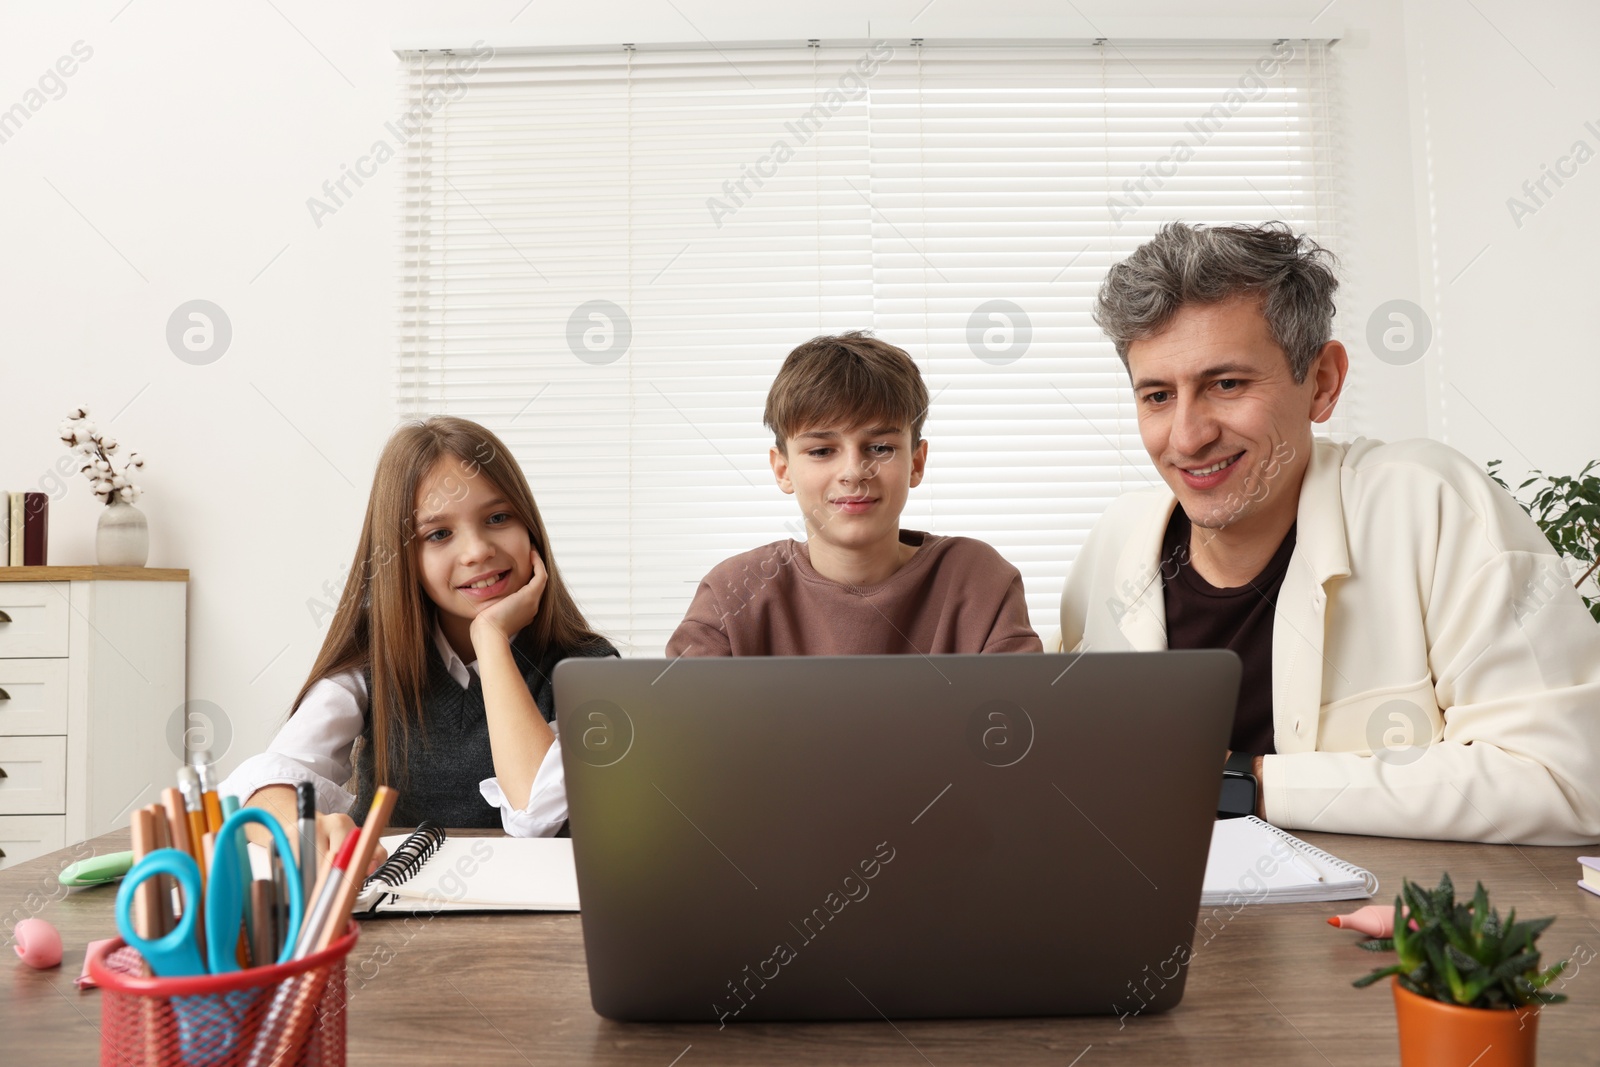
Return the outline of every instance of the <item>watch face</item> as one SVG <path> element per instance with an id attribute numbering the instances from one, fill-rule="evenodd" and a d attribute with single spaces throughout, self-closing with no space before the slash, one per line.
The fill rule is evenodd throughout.
<path id="1" fill-rule="evenodd" d="M 1244 777 L 1225 777 L 1222 782 L 1218 805 L 1218 817 L 1238 817 L 1255 814 L 1256 784 L 1253 779 Z"/>

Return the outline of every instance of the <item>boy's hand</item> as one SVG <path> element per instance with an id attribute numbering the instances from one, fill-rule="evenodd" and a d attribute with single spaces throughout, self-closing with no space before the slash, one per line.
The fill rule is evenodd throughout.
<path id="1" fill-rule="evenodd" d="M 484 608 L 472 621 L 471 630 L 475 647 L 479 636 L 497 636 L 507 642 L 530 623 L 536 615 L 547 583 L 548 574 L 536 549 L 530 549 L 532 573 L 527 584 Z"/>

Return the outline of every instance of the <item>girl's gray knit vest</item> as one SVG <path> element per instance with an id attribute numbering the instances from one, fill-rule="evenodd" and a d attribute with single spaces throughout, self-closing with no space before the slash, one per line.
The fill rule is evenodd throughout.
<path id="1" fill-rule="evenodd" d="M 423 728 L 410 730 L 405 752 L 407 773 L 401 775 L 399 758 L 393 759 L 390 780 L 401 792 L 390 823 L 407 828 L 427 819 L 446 827 L 501 828 L 501 814 L 481 797 L 480 782 L 495 776 L 481 682 L 476 672 L 469 670 L 470 684 L 464 689 L 450 674 L 431 639 L 428 643 L 428 668 L 423 696 Z M 554 718 L 554 701 L 550 678 L 554 666 L 568 656 L 616 656 L 615 649 L 603 642 L 572 651 L 550 650 L 538 658 L 527 653 L 520 634 L 511 648 L 537 706 L 547 722 Z M 357 761 L 358 794 L 351 813 L 359 825 L 370 805 L 376 785 L 373 772 L 371 715 L 367 716 Z M 366 679 L 371 693 L 370 670 Z"/>

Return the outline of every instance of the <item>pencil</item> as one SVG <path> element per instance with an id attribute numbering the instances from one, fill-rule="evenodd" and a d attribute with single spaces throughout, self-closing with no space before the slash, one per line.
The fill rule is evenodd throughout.
<path id="1" fill-rule="evenodd" d="M 158 877 L 146 880 L 136 891 L 133 913 L 134 926 L 139 936 L 148 939 L 156 937 L 158 924 L 157 903 L 163 879 Z M 162 1052 L 160 1041 L 161 1030 L 160 1001 L 151 997 L 140 997 L 140 1019 L 147 1062 L 157 1063 Z M 130 818 L 132 849 L 136 862 L 153 851 L 155 836 L 150 812 L 146 807 L 132 811 Z M 143 974 L 154 975 L 148 960 L 144 960 L 142 966 Z"/>
<path id="2" fill-rule="evenodd" d="M 202 861 L 200 865 L 201 881 L 203 892 L 209 884 L 211 871 L 214 859 L 216 835 L 208 831 L 202 834 L 200 838 L 202 845 Z"/>
<path id="3" fill-rule="evenodd" d="M 267 966 L 275 963 L 278 955 L 273 946 L 274 934 L 273 929 L 275 886 L 272 882 L 264 879 L 256 879 L 249 883 L 253 922 L 250 957 L 256 967 Z"/>
<path id="4" fill-rule="evenodd" d="M 282 955 L 285 946 L 290 899 L 288 875 L 284 859 L 275 848 L 272 854 L 272 876 L 275 906 L 271 917 L 273 934 L 273 955 L 275 960 Z M 302 908 L 307 907 L 308 903 L 303 895 Z"/>
<path id="5" fill-rule="evenodd" d="M 161 792 L 172 846 L 188 854 L 198 862 L 190 840 L 188 816 L 180 790 L 174 787 L 168 787 Z"/>
<path id="6" fill-rule="evenodd" d="M 203 882 L 207 867 L 202 848 L 202 837 L 207 831 L 199 780 L 194 768 L 186 766 L 180 768 L 178 772 L 179 789 L 183 798 L 189 826 L 189 836 L 196 862 L 201 865 Z"/>
<path id="7" fill-rule="evenodd" d="M 160 936 L 159 928 L 158 903 L 160 888 L 159 879 L 151 878 L 138 886 L 135 896 L 134 925 L 139 936 L 147 940 L 152 940 Z M 148 809 L 141 808 L 132 811 L 130 827 L 133 851 L 136 863 L 154 850 L 154 831 Z"/>
<path id="8" fill-rule="evenodd" d="M 217 793 L 212 759 L 209 750 L 200 750 L 195 753 L 191 764 L 197 776 L 207 830 L 214 832 L 219 831 L 224 821 L 219 797 Z"/>
<path id="9" fill-rule="evenodd" d="M 173 906 L 175 883 L 169 876 L 159 875 L 153 880 L 157 886 L 157 936 L 164 936 L 175 927 Z M 149 814 L 153 848 L 158 850 L 171 847 L 164 809 L 159 805 L 150 805 L 145 809 Z"/>

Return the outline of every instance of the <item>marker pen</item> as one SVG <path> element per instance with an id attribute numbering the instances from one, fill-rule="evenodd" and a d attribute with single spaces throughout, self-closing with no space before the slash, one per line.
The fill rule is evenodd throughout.
<path id="1" fill-rule="evenodd" d="M 302 897 L 307 900 L 311 898 L 317 864 L 317 813 L 315 789 L 310 782 L 301 781 L 296 783 L 299 839 L 298 864 L 302 885 Z"/>

